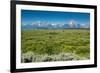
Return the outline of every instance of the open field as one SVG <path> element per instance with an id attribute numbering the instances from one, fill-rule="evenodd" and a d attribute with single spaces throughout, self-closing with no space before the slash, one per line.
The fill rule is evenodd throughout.
<path id="1" fill-rule="evenodd" d="M 21 37 L 21 61 L 22 63 L 35 62 L 39 62 L 56 61 L 62 61 L 79 60 L 86 60 L 90 58 L 90 30 L 88 29 L 39 29 L 35 30 L 22 30 Z"/>

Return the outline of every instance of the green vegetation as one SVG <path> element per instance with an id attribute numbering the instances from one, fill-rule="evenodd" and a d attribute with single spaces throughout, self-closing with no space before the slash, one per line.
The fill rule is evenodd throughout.
<path id="1" fill-rule="evenodd" d="M 89 29 L 39 29 L 35 30 L 22 30 L 21 37 L 21 50 L 22 54 L 21 56 L 22 62 L 26 62 L 24 63 L 31 62 L 38 62 L 55 61 L 60 61 L 77 60 L 85 60 L 90 58 L 90 33 Z"/>

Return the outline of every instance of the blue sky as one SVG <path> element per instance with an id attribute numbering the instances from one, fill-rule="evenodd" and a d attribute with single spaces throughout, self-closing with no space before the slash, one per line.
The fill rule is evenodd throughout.
<path id="1" fill-rule="evenodd" d="M 21 21 L 22 25 L 26 25 L 31 24 L 34 22 L 41 21 L 39 22 L 43 22 L 58 23 L 63 23 L 67 24 L 71 21 L 73 20 L 74 21 L 78 23 L 79 24 L 83 24 L 87 25 L 88 24 L 89 26 L 90 22 L 90 14 L 89 13 L 85 13 L 73 12 L 65 12 L 51 11 L 45 11 L 31 10 L 21 10 Z"/>

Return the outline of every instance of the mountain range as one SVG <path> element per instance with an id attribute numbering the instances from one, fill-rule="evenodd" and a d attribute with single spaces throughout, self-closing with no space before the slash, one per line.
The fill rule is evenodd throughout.
<path id="1" fill-rule="evenodd" d="M 88 24 L 82 24 L 70 23 L 64 24 L 58 23 L 54 23 L 40 22 L 35 22 L 31 24 L 22 25 L 21 28 L 24 29 L 67 29 L 74 28 L 78 29 L 83 28 L 89 28 L 91 26 Z"/>

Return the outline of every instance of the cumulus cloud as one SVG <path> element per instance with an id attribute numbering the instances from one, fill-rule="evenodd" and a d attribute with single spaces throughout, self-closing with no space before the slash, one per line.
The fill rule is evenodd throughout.
<path id="1" fill-rule="evenodd" d="M 76 27 L 77 26 L 77 22 L 74 20 L 70 20 L 68 24 L 69 24 L 70 27 Z"/>

